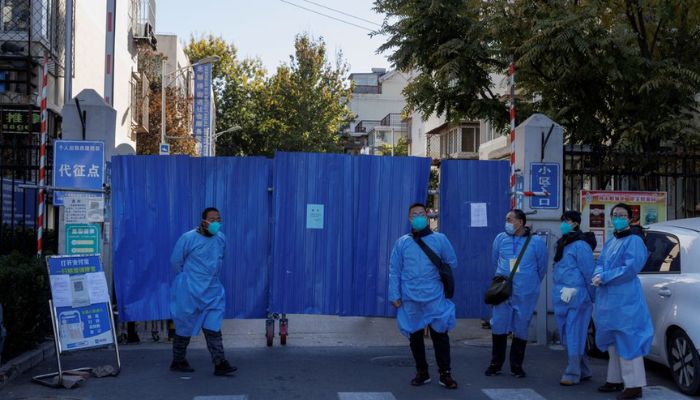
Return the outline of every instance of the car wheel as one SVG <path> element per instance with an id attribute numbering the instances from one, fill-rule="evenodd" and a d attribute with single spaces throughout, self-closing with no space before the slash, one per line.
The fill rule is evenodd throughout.
<path id="1" fill-rule="evenodd" d="M 588 329 L 585 346 L 585 350 L 587 355 L 594 358 L 607 358 L 608 355 L 607 352 L 600 351 L 596 345 L 595 338 L 595 326 L 593 320 L 591 319 Z"/>
<path id="2" fill-rule="evenodd" d="M 693 395 L 697 393 L 700 389 L 700 358 L 694 344 L 683 330 L 678 329 L 672 332 L 668 341 L 668 358 L 669 364 L 674 381 L 682 392 Z"/>

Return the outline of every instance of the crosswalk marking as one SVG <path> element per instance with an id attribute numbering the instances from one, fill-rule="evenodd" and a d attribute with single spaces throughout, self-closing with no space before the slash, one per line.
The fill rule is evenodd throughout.
<path id="1" fill-rule="evenodd" d="M 396 400 L 396 399 L 391 392 L 338 392 L 338 396 L 339 400 Z"/>
<path id="2" fill-rule="evenodd" d="M 527 388 L 509 389 L 505 388 L 488 388 L 481 391 L 492 400 L 548 400 L 533 389 Z M 690 400 L 690 397 L 685 396 L 677 392 L 662 386 L 648 386 L 643 389 L 643 399 L 648 400 Z M 396 397 L 390 392 L 338 392 L 338 400 L 396 400 Z M 211 396 L 196 396 L 192 400 L 249 400 L 248 395 L 213 395 Z"/>
<path id="3" fill-rule="evenodd" d="M 662 386 L 649 386 L 643 388 L 643 399 L 648 400 L 682 400 L 689 399 L 691 398 L 686 396 Z"/>
<path id="4" fill-rule="evenodd" d="M 482 392 L 487 395 L 491 400 L 546 400 L 545 398 L 532 389 L 526 388 L 524 389 L 482 389 Z M 662 386 L 649 386 L 643 388 L 643 398 L 646 400 L 690 400 L 690 398 L 677 392 Z"/>
<path id="5" fill-rule="evenodd" d="M 495 400 L 546 400 L 546 399 L 533 390 L 528 388 L 526 389 L 482 389 L 482 392 L 487 395 L 490 399 Z"/>
<path id="6" fill-rule="evenodd" d="M 216 395 L 212 396 L 197 396 L 192 400 L 248 400 L 248 396 L 246 395 Z"/>

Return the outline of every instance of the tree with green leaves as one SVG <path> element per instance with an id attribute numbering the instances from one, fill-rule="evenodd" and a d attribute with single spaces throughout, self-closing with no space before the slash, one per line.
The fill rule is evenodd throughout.
<path id="1" fill-rule="evenodd" d="M 405 137 L 400 137 L 396 142 L 392 149 L 391 144 L 386 143 L 382 144 L 378 147 L 379 152 L 383 155 L 392 155 L 392 151 L 394 156 L 408 156 L 408 141 Z"/>
<path id="2" fill-rule="evenodd" d="M 700 91 L 700 2 L 686 0 L 563 0 L 559 1 L 495 0 L 486 2 L 479 0 L 376 0 L 376 10 L 387 14 L 381 32 L 390 36 L 380 50 L 390 52 L 390 59 L 401 69 L 419 72 L 418 78 L 407 87 L 408 108 L 428 115 L 433 112 L 445 115 L 450 119 L 487 119 L 502 125 L 507 124 L 506 99 L 492 94 L 491 74 L 504 73 L 512 57 L 517 65 L 517 97 L 520 121 L 532 111 L 546 114 L 564 126 L 570 142 L 647 151 L 657 150 L 665 141 L 686 144 L 697 139 L 698 127 L 695 121 L 697 105 L 695 97 Z"/>
<path id="3" fill-rule="evenodd" d="M 290 151 L 331 152 L 340 151 L 339 142 L 339 133 L 343 127 L 348 125 L 354 116 L 348 107 L 352 91 L 346 80 L 348 69 L 339 53 L 335 66 L 331 64 L 327 59 L 325 42 L 321 39 L 316 40 L 303 33 L 295 38 L 295 54 L 290 57 L 290 62 L 279 66 L 275 74 L 268 79 L 261 101 L 260 108 L 266 113 L 259 128 L 265 142 L 262 153 L 270 156 L 275 150 Z"/>
<path id="4" fill-rule="evenodd" d="M 503 120 L 506 116 L 502 100 L 493 90 L 492 73 L 502 71 L 506 64 L 496 56 L 491 48 L 487 21 L 480 15 L 482 0 L 445 0 L 441 1 L 423 0 L 376 0 L 375 10 L 386 15 L 383 25 L 379 32 L 388 36 L 388 40 L 378 49 L 388 54 L 388 59 L 400 70 L 417 72 L 416 76 L 404 90 L 408 111 L 420 111 L 425 117 L 435 113 L 455 122 L 464 119 L 487 119 L 497 121 Z"/>
<path id="5" fill-rule="evenodd" d="M 216 128 L 214 133 L 228 131 L 220 136 L 216 141 L 216 154 L 221 155 L 240 155 L 253 154 L 257 153 L 259 132 L 258 128 L 259 112 L 256 99 L 264 88 L 266 72 L 262 66 L 260 60 L 247 58 L 240 61 L 237 57 L 237 50 L 234 45 L 226 42 L 223 38 L 210 35 L 196 39 L 192 36 L 184 51 L 193 63 L 208 56 L 217 56 L 221 59 L 212 65 L 212 73 L 216 111 Z"/>
<path id="6" fill-rule="evenodd" d="M 524 98 L 531 101 L 534 107 L 564 125 L 571 142 L 630 149 L 647 152 L 657 150 L 666 141 L 685 144 L 697 137 L 698 128 L 693 118 L 698 106 L 694 96 L 700 92 L 700 10 L 700 3 L 693 1 L 642 0 L 535 2 L 521 1 L 512 6 L 505 0 L 490 2 L 487 8 L 492 19 L 490 25 L 494 36 L 498 37 L 501 59 L 513 54 L 518 64 L 518 86 Z"/>
<path id="7" fill-rule="evenodd" d="M 216 132 L 232 129 L 231 133 L 222 135 L 217 141 L 217 155 L 272 155 L 277 150 L 294 151 L 332 152 L 340 150 L 338 143 L 340 130 L 351 121 L 353 116 L 348 107 L 352 88 L 344 81 L 348 71 L 340 56 L 336 65 L 331 65 L 327 58 L 325 42 L 321 39 L 316 40 L 307 35 L 298 35 L 295 40 L 295 54 L 290 57 L 290 63 L 280 65 L 272 76 L 266 77 L 265 72 L 258 60 L 237 60 L 235 47 L 222 39 L 211 36 L 197 40 L 191 39 L 186 51 L 192 62 L 207 56 L 216 55 L 222 58 L 213 69 L 217 115 Z"/>

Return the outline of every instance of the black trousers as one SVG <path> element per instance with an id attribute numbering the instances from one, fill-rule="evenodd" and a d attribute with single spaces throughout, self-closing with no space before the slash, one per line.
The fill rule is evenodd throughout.
<path id="1" fill-rule="evenodd" d="M 440 372 L 445 372 L 450 371 L 450 366 L 451 362 L 450 355 L 450 344 L 447 332 L 441 333 L 435 331 L 429 327 L 435 353 L 436 361 Z M 424 329 L 415 332 L 410 335 L 410 346 L 416 365 L 417 370 L 422 371 L 428 371 L 428 366 L 423 335 Z"/>

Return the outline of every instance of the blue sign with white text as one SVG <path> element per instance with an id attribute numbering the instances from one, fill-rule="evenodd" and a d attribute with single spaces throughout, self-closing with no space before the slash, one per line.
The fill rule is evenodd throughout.
<path id="1" fill-rule="evenodd" d="M 104 181 L 104 143 L 100 141 L 76 141 L 56 140 L 54 144 L 53 184 L 57 187 L 88 189 L 102 189 Z M 54 199 L 54 205 L 63 205 L 63 192 L 55 192 Z"/>
<path id="2" fill-rule="evenodd" d="M 194 123 L 193 132 L 195 137 L 199 142 L 201 146 L 200 151 L 200 156 L 206 156 L 210 155 L 210 145 L 209 140 L 211 136 L 211 102 L 212 80 L 212 64 L 194 65 L 194 88 L 195 92 L 194 99 Z"/>
<path id="3" fill-rule="evenodd" d="M 109 310 L 109 295 L 103 269 L 99 255 L 87 255 L 83 256 L 53 256 L 48 258 L 48 266 L 53 305 L 55 309 L 55 322 L 58 329 L 58 335 L 61 351 L 67 351 L 106 345 L 113 343 L 112 328 Z"/>
<path id="4" fill-rule="evenodd" d="M 560 165 L 556 163 L 548 163 L 531 163 L 530 171 L 531 179 L 530 190 L 534 192 L 547 192 L 548 196 L 534 196 L 530 198 L 530 208 L 535 209 L 558 209 L 560 205 L 559 191 L 560 179 Z"/>

